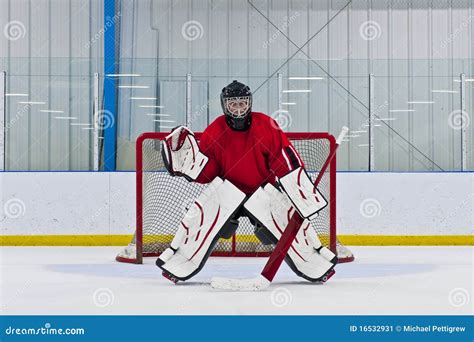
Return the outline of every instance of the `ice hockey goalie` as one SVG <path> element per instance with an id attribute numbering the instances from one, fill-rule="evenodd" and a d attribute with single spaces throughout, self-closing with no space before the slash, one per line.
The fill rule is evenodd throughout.
<path id="1" fill-rule="evenodd" d="M 332 271 L 337 261 L 336 256 L 320 242 L 316 233 L 309 223 L 327 204 L 326 200 L 314 186 L 304 168 L 304 164 L 297 152 L 278 125 L 271 117 L 259 112 L 252 112 L 252 94 L 249 87 L 234 80 L 221 91 L 221 103 L 224 114 L 211 123 L 203 133 L 198 144 L 191 130 L 182 126 L 175 128 L 164 141 L 163 156 L 168 171 L 173 175 L 186 177 L 190 181 L 209 184 L 189 209 L 179 226 L 170 247 L 161 254 L 156 263 L 163 271 L 163 275 L 174 282 L 187 280 L 199 272 L 203 267 L 219 238 L 229 238 L 236 232 L 239 217 L 247 216 L 254 225 L 257 238 L 264 244 L 276 244 L 281 236 L 295 210 L 305 219 L 285 259 L 290 268 L 298 275 L 310 281 L 319 281 Z"/>

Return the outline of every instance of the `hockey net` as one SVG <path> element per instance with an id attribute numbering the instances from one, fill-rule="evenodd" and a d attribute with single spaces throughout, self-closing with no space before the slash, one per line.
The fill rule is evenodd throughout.
<path id="1" fill-rule="evenodd" d="M 182 177 L 173 177 L 168 174 L 163 162 L 161 152 L 161 142 L 168 133 L 144 133 L 137 139 L 136 148 L 136 189 L 137 229 L 131 242 L 115 259 L 121 262 L 142 263 L 142 257 L 157 256 L 168 247 L 186 211 L 207 185 L 189 182 Z M 338 241 L 336 230 L 336 157 L 332 162 L 322 178 L 318 188 L 328 201 L 329 205 L 319 213 L 318 217 L 311 222 L 312 227 L 316 230 L 322 243 L 327 246 L 338 255 L 340 262 L 348 262 L 354 260 L 353 254 Z M 327 133 L 286 133 L 304 161 L 306 170 L 314 180 L 331 151 L 335 148 L 335 140 L 333 136 Z M 254 235 L 254 227 L 246 217 L 239 218 L 239 226 L 234 236 L 229 239 L 220 239 L 214 249 L 212 256 L 269 256 L 274 246 L 264 246 Z M 200 133 L 196 133 L 196 137 L 199 141 Z"/>

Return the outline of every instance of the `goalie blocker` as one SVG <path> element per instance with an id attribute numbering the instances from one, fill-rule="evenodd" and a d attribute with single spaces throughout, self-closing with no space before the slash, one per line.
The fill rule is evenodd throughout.
<path id="1" fill-rule="evenodd" d="M 280 185 L 302 217 L 310 220 L 317 217 L 317 213 L 327 205 L 327 202 L 320 192 L 314 185 L 304 168 L 300 167 L 290 172 L 279 180 Z"/>

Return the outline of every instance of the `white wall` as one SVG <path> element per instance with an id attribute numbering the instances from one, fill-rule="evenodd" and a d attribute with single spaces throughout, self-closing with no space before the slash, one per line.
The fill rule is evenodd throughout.
<path id="1" fill-rule="evenodd" d="M 135 226 L 135 188 L 134 173 L 97 173 L 89 172 L 67 173 L 8 173 L 0 174 L 2 182 L 1 198 L 3 211 L 3 215 L 0 227 L 3 235 L 54 234 L 60 235 L 75 234 L 131 234 Z M 11 208 L 14 203 L 24 213 L 18 217 L 8 217 L 5 212 L 7 207 Z M 16 216 L 14 210 L 10 210 L 10 216 Z"/>
<path id="2" fill-rule="evenodd" d="M 341 234 L 386 235 L 472 235 L 474 196 L 474 173 L 339 173 L 337 197 L 338 229 Z M 0 235 L 37 235 L 52 234 L 57 235 L 80 234 L 131 234 L 135 226 L 135 173 L 100 173 L 84 172 L 82 173 L 0 173 L 0 209 Z"/>
<path id="3" fill-rule="evenodd" d="M 193 129 L 200 130 L 221 112 L 218 96 L 223 85 L 237 77 L 255 89 L 277 70 L 285 76 L 322 76 L 326 79 L 319 82 L 284 81 L 284 87 L 312 87 L 312 93 L 291 95 L 297 104 L 291 108 L 293 119 L 288 131 L 328 131 L 336 135 L 343 124 L 356 131 L 365 125 L 368 114 L 368 73 L 375 74 L 375 108 L 380 117 L 394 118 L 391 127 L 429 158 L 423 156 L 383 125 L 375 131 L 377 170 L 439 170 L 430 159 L 446 170 L 459 170 L 461 132 L 448 126 L 449 114 L 459 109 L 459 94 L 431 94 L 432 89 L 451 89 L 459 91 L 459 84 L 452 81 L 463 71 L 470 78 L 473 73 L 473 0 L 437 1 L 352 0 L 336 0 L 208 1 L 116 0 L 120 5 L 120 42 L 121 72 L 142 74 L 136 83 L 149 86 L 149 90 L 136 92 L 144 96 L 156 96 L 160 87 L 160 99 L 179 124 L 184 116 L 184 75 L 190 71 L 194 76 L 193 105 Z M 0 69 L 8 72 L 7 92 L 31 94 L 31 100 L 47 102 L 44 108 L 25 106 L 16 98 L 7 99 L 7 170 L 88 170 L 92 168 L 90 132 L 39 112 L 39 108 L 61 110 L 85 124 L 92 121 L 93 73 L 101 70 L 103 39 L 103 0 L 0 0 Z M 119 135 L 131 143 L 142 132 L 154 129 L 157 125 L 128 99 L 136 91 L 121 89 L 119 97 Z M 367 170 L 368 149 L 360 146 L 368 143 L 367 133 L 341 147 L 338 153 L 339 169 Z M 255 95 L 253 108 L 272 114 L 277 108 L 276 80 L 274 76 Z M 432 100 L 434 105 L 416 107 L 417 115 L 393 114 L 388 110 L 404 108 L 409 100 Z M 202 27 L 202 38 L 188 41 L 182 34 L 183 25 L 189 21 L 198 21 Z M 466 111 L 472 116 L 474 105 L 474 86 L 466 89 Z M 20 37 L 8 40 L 3 30 L 18 22 Z M 376 39 L 368 39 L 361 34 L 367 22 L 372 22 Z M 468 151 L 473 150 L 474 124 L 467 127 Z M 473 153 L 468 153 L 468 169 L 474 169 Z M 293 43 L 303 49 L 285 63 L 298 49 Z M 339 85 L 327 76 L 338 77 Z M 319 31 L 309 43 L 301 46 Z"/>
<path id="4" fill-rule="evenodd" d="M 338 201 L 337 212 L 339 234 L 404 235 L 467 235 L 472 234 L 474 225 L 474 173 L 339 173 L 337 188 Z"/>
<path id="5" fill-rule="evenodd" d="M 76 0 L 72 1 L 50 0 L 0 0 L 0 71 L 7 71 L 7 93 L 22 93 L 29 94 L 29 101 L 45 102 L 45 105 L 27 105 L 19 103 L 26 98 L 10 97 L 6 98 L 6 170 L 91 170 L 93 162 L 91 156 L 92 137 L 90 131 L 69 125 L 67 121 L 54 119 L 54 115 L 43 113 L 39 110 L 62 110 L 65 116 L 76 117 L 79 123 L 91 123 L 93 103 L 93 73 L 103 71 L 103 0 Z"/>
<path id="6" fill-rule="evenodd" d="M 439 1 L 417 0 L 376 0 L 346 0 L 198 1 L 186 0 L 178 1 L 122 0 L 121 56 L 129 61 L 121 64 L 121 72 L 145 75 L 137 83 L 151 86 L 147 91 L 140 90 L 141 96 L 157 96 L 156 87 L 160 87 L 159 102 L 178 124 L 184 124 L 185 73 L 192 73 L 194 80 L 191 121 L 193 130 L 201 130 L 217 116 L 222 113 L 218 99 L 222 87 L 234 79 L 246 82 L 254 92 L 253 109 L 271 114 L 278 109 L 276 72 L 283 74 L 283 89 L 310 89 L 311 93 L 285 95 L 283 100 L 297 103 L 288 109 L 293 122 L 286 129 L 291 132 L 326 131 L 336 135 L 343 124 L 358 132 L 367 124 L 369 101 L 368 74 L 374 74 L 373 112 L 381 118 L 390 118 L 389 127 L 383 124 L 374 131 L 376 167 L 381 171 L 458 171 L 461 164 L 461 131 L 448 126 L 448 117 L 460 109 L 459 75 L 464 72 L 469 78 L 473 76 L 474 17 L 472 0 Z M 142 109 L 130 105 L 129 99 L 135 90 L 121 90 L 119 97 L 119 136 L 133 143 L 140 132 L 159 129 L 156 123 L 146 119 Z M 363 133 L 356 139 L 351 139 L 338 152 L 338 170 L 367 171 L 369 135 Z M 468 84 L 466 91 L 466 110 L 471 116 L 474 111 L 474 88 Z M 321 81 L 290 81 L 286 76 L 323 76 Z M 474 140 L 474 124 L 466 128 L 469 152 Z M 431 105 L 408 106 L 408 101 L 431 101 Z M 182 33 L 186 27 L 194 27 L 196 35 L 189 37 Z M 468 153 L 468 170 L 474 170 L 473 153 Z M 431 93 L 435 89 L 450 90 L 457 93 Z M 398 109 L 412 109 L 417 113 L 391 112 Z M 200 92 L 206 96 L 195 96 Z"/>

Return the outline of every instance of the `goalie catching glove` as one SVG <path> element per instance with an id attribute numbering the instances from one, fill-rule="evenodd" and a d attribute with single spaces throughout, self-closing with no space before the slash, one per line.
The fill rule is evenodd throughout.
<path id="1" fill-rule="evenodd" d="M 174 176 L 182 176 L 191 181 L 196 180 L 199 175 L 207 164 L 208 160 L 207 156 L 200 152 L 198 144 L 193 132 L 184 126 L 178 126 L 177 128 L 173 129 L 171 133 L 165 137 L 165 139 L 162 143 L 162 155 L 165 166 L 170 174 Z"/>
<path id="2" fill-rule="evenodd" d="M 281 237 L 285 229 L 288 225 L 295 209 L 288 197 L 277 189 L 272 184 L 267 184 L 265 187 L 261 187 L 248 199 L 244 205 L 250 217 L 258 222 L 255 232 L 260 241 L 265 244 L 276 244 Z M 322 245 L 314 229 L 311 225 L 309 220 L 305 219 L 296 237 L 291 246 L 285 259 L 290 268 L 299 276 L 313 282 L 325 282 L 334 273 L 333 269 L 337 262 L 337 257 L 327 248 Z M 319 207 L 322 209 L 327 203 L 321 195 Z M 317 211 L 312 213 L 313 216 L 317 215 Z"/>

